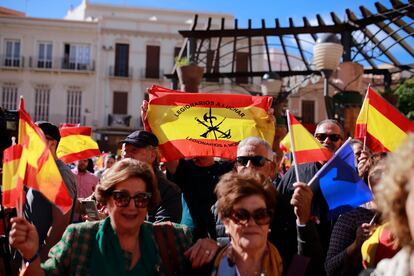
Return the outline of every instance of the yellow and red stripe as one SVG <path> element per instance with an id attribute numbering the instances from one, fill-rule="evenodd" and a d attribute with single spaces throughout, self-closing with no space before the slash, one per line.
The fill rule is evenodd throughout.
<path id="1" fill-rule="evenodd" d="M 22 154 L 23 148 L 19 143 L 8 148 L 3 151 L 3 161 L 2 184 L 2 203 L 4 207 L 9 208 L 14 208 L 18 207 L 18 198 L 22 197 L 23 191 L 23 186 L 24 172 L 18 174 L 19 165 Z"/>
<path id="2" fill-rule="evenodd" d="M 293 149 L 294 147 L 295 155 L 295 162 L 298 164 L 320 161 L 324 161 L 328 160 L 332 157 L 332 153 L 326 148 L 322 146 L 318 140 L 294 117 L 288 110 L 286 115 L 289 116 L 290 130 L 292 137 L 291 145 L 295 146 L 290 148 Z"/>
<path id="3" fill-rule="evenodd" d="M 23 146 L 22 154 L 19 165 L 19 172 L 25 171 L 24 184 L 31 188 L 35 189 L 42 193 L 46 198 L 57 206 L 65 213 L 71 209 L 72 205 L 72 199 L 62 178 L 55 161 L 49 149 L 47 141 L 41 129 L 33 123 L 29 115 L 24 109 L 24 103 L 23 98 L 21 98 L 19 112 L 19 127 L 18 142 Z"/>
<path id="4" fill-rule="evenodd" d="M 66 127 L 60 129 L 61 139 L 57 151 L 57 155 L 59 159 L 66 163 L 71 163 L 75 161 L 89 158 L 95 156 L 99 156 L 101 153 L 99 149 L 98 144 L 91 138 L 92 130 L 90 127 Z"/>
<path id="5" fill-rule="evenodd" d="M 271 106 L 272 98 L 267 97 L 227 94 L 185 93 L 155 86 L 149 89 L 150 98 L 146 125 L 159 139 L 160 149 L 166 160 L 173 160 L 186 157 L 205 156 L 217 156 L 233 160 L 236 156 L 237 146 L 241 139 L 251 136 L 260 137 L 272 144 L 274 135 L 274 125 L 267 112 Z"/>
<path id="6" fill-rule="evenodd" d="M 414 132 L 414 124 L 394 107 L 378 94 L 370 87 L 368 87 L 367 93 L 360 112 L 356 122 L 355 137 L 363 140 L 366 136 L 366 144 L 372 151 L 377 152 L 394 151 L 402 142 L 407 136 L 407 132 Z"/>

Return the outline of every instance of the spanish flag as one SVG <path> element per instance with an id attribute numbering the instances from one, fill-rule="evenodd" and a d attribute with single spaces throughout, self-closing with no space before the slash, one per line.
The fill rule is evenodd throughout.
<path id="1" fill-rule="evenodd" d="M 288 132 L 280 142 L 279 144 L 279 148 L 282 152 L 287 153 L 291 152 L 290 138 L 290 134 Z"/>
<path id="2" fill-rule="evenodd" d="M 196 156 L 215 156 L 233 160 L 236 156 L 238 143 L 243 139 L 252 136 L 260 137 L 272 144 L 275 131 L 274 123 L 267 112 L 271 106 L 272 98 L 268 97 L 227 94 L 185 93 L 153 85 L 148 91 L 150 97 L 146 125 L 157 137 L 159 141 L 159 147 L 163 156 L 167 161 Z"/>
<path id="3" fill-rule="evenodd" d="M 320 142 L 291 114 L 288 110 L 286 112 L 287 114 L 289 130 L 291 150 L 294 152 L 295 163 L 299 164 L 311 162 L 322 161 L 327 161 L 332 157 L 332 153 L 326 148 L 322 146 Z"/>
<path id="4" fill-rule="evenodd" d="M 3 155 L 3 162 L 2 185 L 2 203 L 4 207 L 9 208 L 14 208 L 18 207 L 19 197 L 23 197 L 23 183 L 25 171 L 18 171 L 23 149 L 22 145 L 17 144 L 11 146 L 4 150 Z M 21 170 L 26 168 L 22 167 L 21 166 Z"/>
<path id="5" fill-rule="evenodd" d="M 61 137 L 57 151 L 57 155 L 59 159 L 66 163 L 71 163 L 75 161 L 89 158 L 95 156 L 99 156 L 101 153 L 99 149 L 98 145 L 91 137 L 92 129 L 89 127 L 65 127 L 60 129 L 60 133 Z"/>
<path id="6" fill-rule="evenodd" d="M 375 152 L 379 152 L 394 151 L 404 140 L 407 136 L 407 132 L 414 132 L 414 124 L 407 118 L 403 115 L 370 87 L 369 86 L 360 112 L 356 122 L 355 137 L 361 140 L 366 139 L 366 146 Z"/>
<path id="7" fill-rule="evenodd" d="M 24 184 L 31 188 L 35 189 L 42 193 L 46 198 L 57 206 L 65 213 L 71 209 L 72 205 L 72 200 L 65 184 L 57 167 L 54 159 L 49 149 L 47 141 L 41 129 L 33 123 L 28 113 L 25 111 L 23 98 L 21 98 L 19 112 L 19 125 L 18 142 L 23 146 L 22 155 L 19 164 L 19 170 L 25 171 Z"/>

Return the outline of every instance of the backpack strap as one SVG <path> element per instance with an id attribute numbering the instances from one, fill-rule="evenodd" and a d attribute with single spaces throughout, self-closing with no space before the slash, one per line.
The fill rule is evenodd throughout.
<path id="1" fill-rule="evenodd" d="M 172 261 L 175 276 L 176 275 L 180 275 L 180 264 L 178 260 L 177 247 L 175 243 L 176 238 L 174 234 L 173 226 L 171 222 L 166 222 L 164 226 L 166 233 L 168 247 L 170 250 L 170 257 Z"/>
<path id="2" fill-rule="evenodd" d="M 168 276 L 172 276 L 174 275 L 174 271 L 171 263 L 167 246 L 167 243 L 162 229 L 164 225 L 162 224 L 153 224 L 154 233 L 155 239 L 157 243 L 159 248 L 159 252 L 162 262 L 165 267 L 167 275 Z"/>

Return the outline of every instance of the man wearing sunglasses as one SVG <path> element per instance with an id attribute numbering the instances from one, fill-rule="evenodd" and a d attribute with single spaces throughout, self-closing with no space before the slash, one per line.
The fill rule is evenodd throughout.
<path id="1" fill-rule="evenodd" d="M 150 132 L 139 130 L 128 135 L 125 139 L 120 142 L 122 145 L 121 153 L 123 158 L 132 158 L 152 165 L 156 176 L 161 197 L 159 205 L 152 211 L 148 211 L 148 221 L 155 222 L 172 221 L 180 224 L 182 211 L 181 198 L 181 190 L 176 184 L 168 180 L 162 172 L 158 168 L 158 140 L 156 136 Z"/>
<path id="2" fill-rule="evenodd" d="M 319 187 L 319 182 L 317 179 L 310 187 L 313 193 L 311 208 L 311 214 L 314 222 L 316 223 L 324 254 L 326 254 L 329 244 L 330 237 L 334 221 L 328 215 L 328 207 Z M 296 185 L 306 185 L 319 170 L 325 162 L 314 162 L 312 163 L 306 163 L 298 165 L 298 169 L 300 182 L 297 181 L 295 171 L 295 165 L 292 166 L 283 177 L 277 188 L 282 197 L 290 200 L 294 193 Z M 317 140 L 326 148 L 334 153 L 342 144 L 344 140 L 344 134 L 343 127 L 335 120 L 328 119 L 320 122 L 317 126 L 314 135 Z M 295 231 L 296 225 L 295 221 L 296 217 L 292 207 L 284 218 L 285 224 L 284 228 L 286 233 Z M 310 265 L 314 270 L 315 275 L 325 274 L 323 264 L 316 264 L 311 261 Z M 295 238 L 287 234 L 286 236 L 291 238 L 285 240 L 286 245 L 298 243 Z"/>

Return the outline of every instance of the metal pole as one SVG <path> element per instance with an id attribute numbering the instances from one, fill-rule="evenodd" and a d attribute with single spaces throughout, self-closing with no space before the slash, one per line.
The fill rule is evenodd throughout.
<path id="1" fill-rule="evenodd" d="M 324 70 L 323 69 L 322 74 L 324 78 L 324 89 L 323 93 L 325 102 L 325 106 L 328 120 L 329 119 L 334 119 L 334 112 L 333 101 L 331 97 L 329 95 L 329 78 L 332 72 L 331 70 Z"/>

